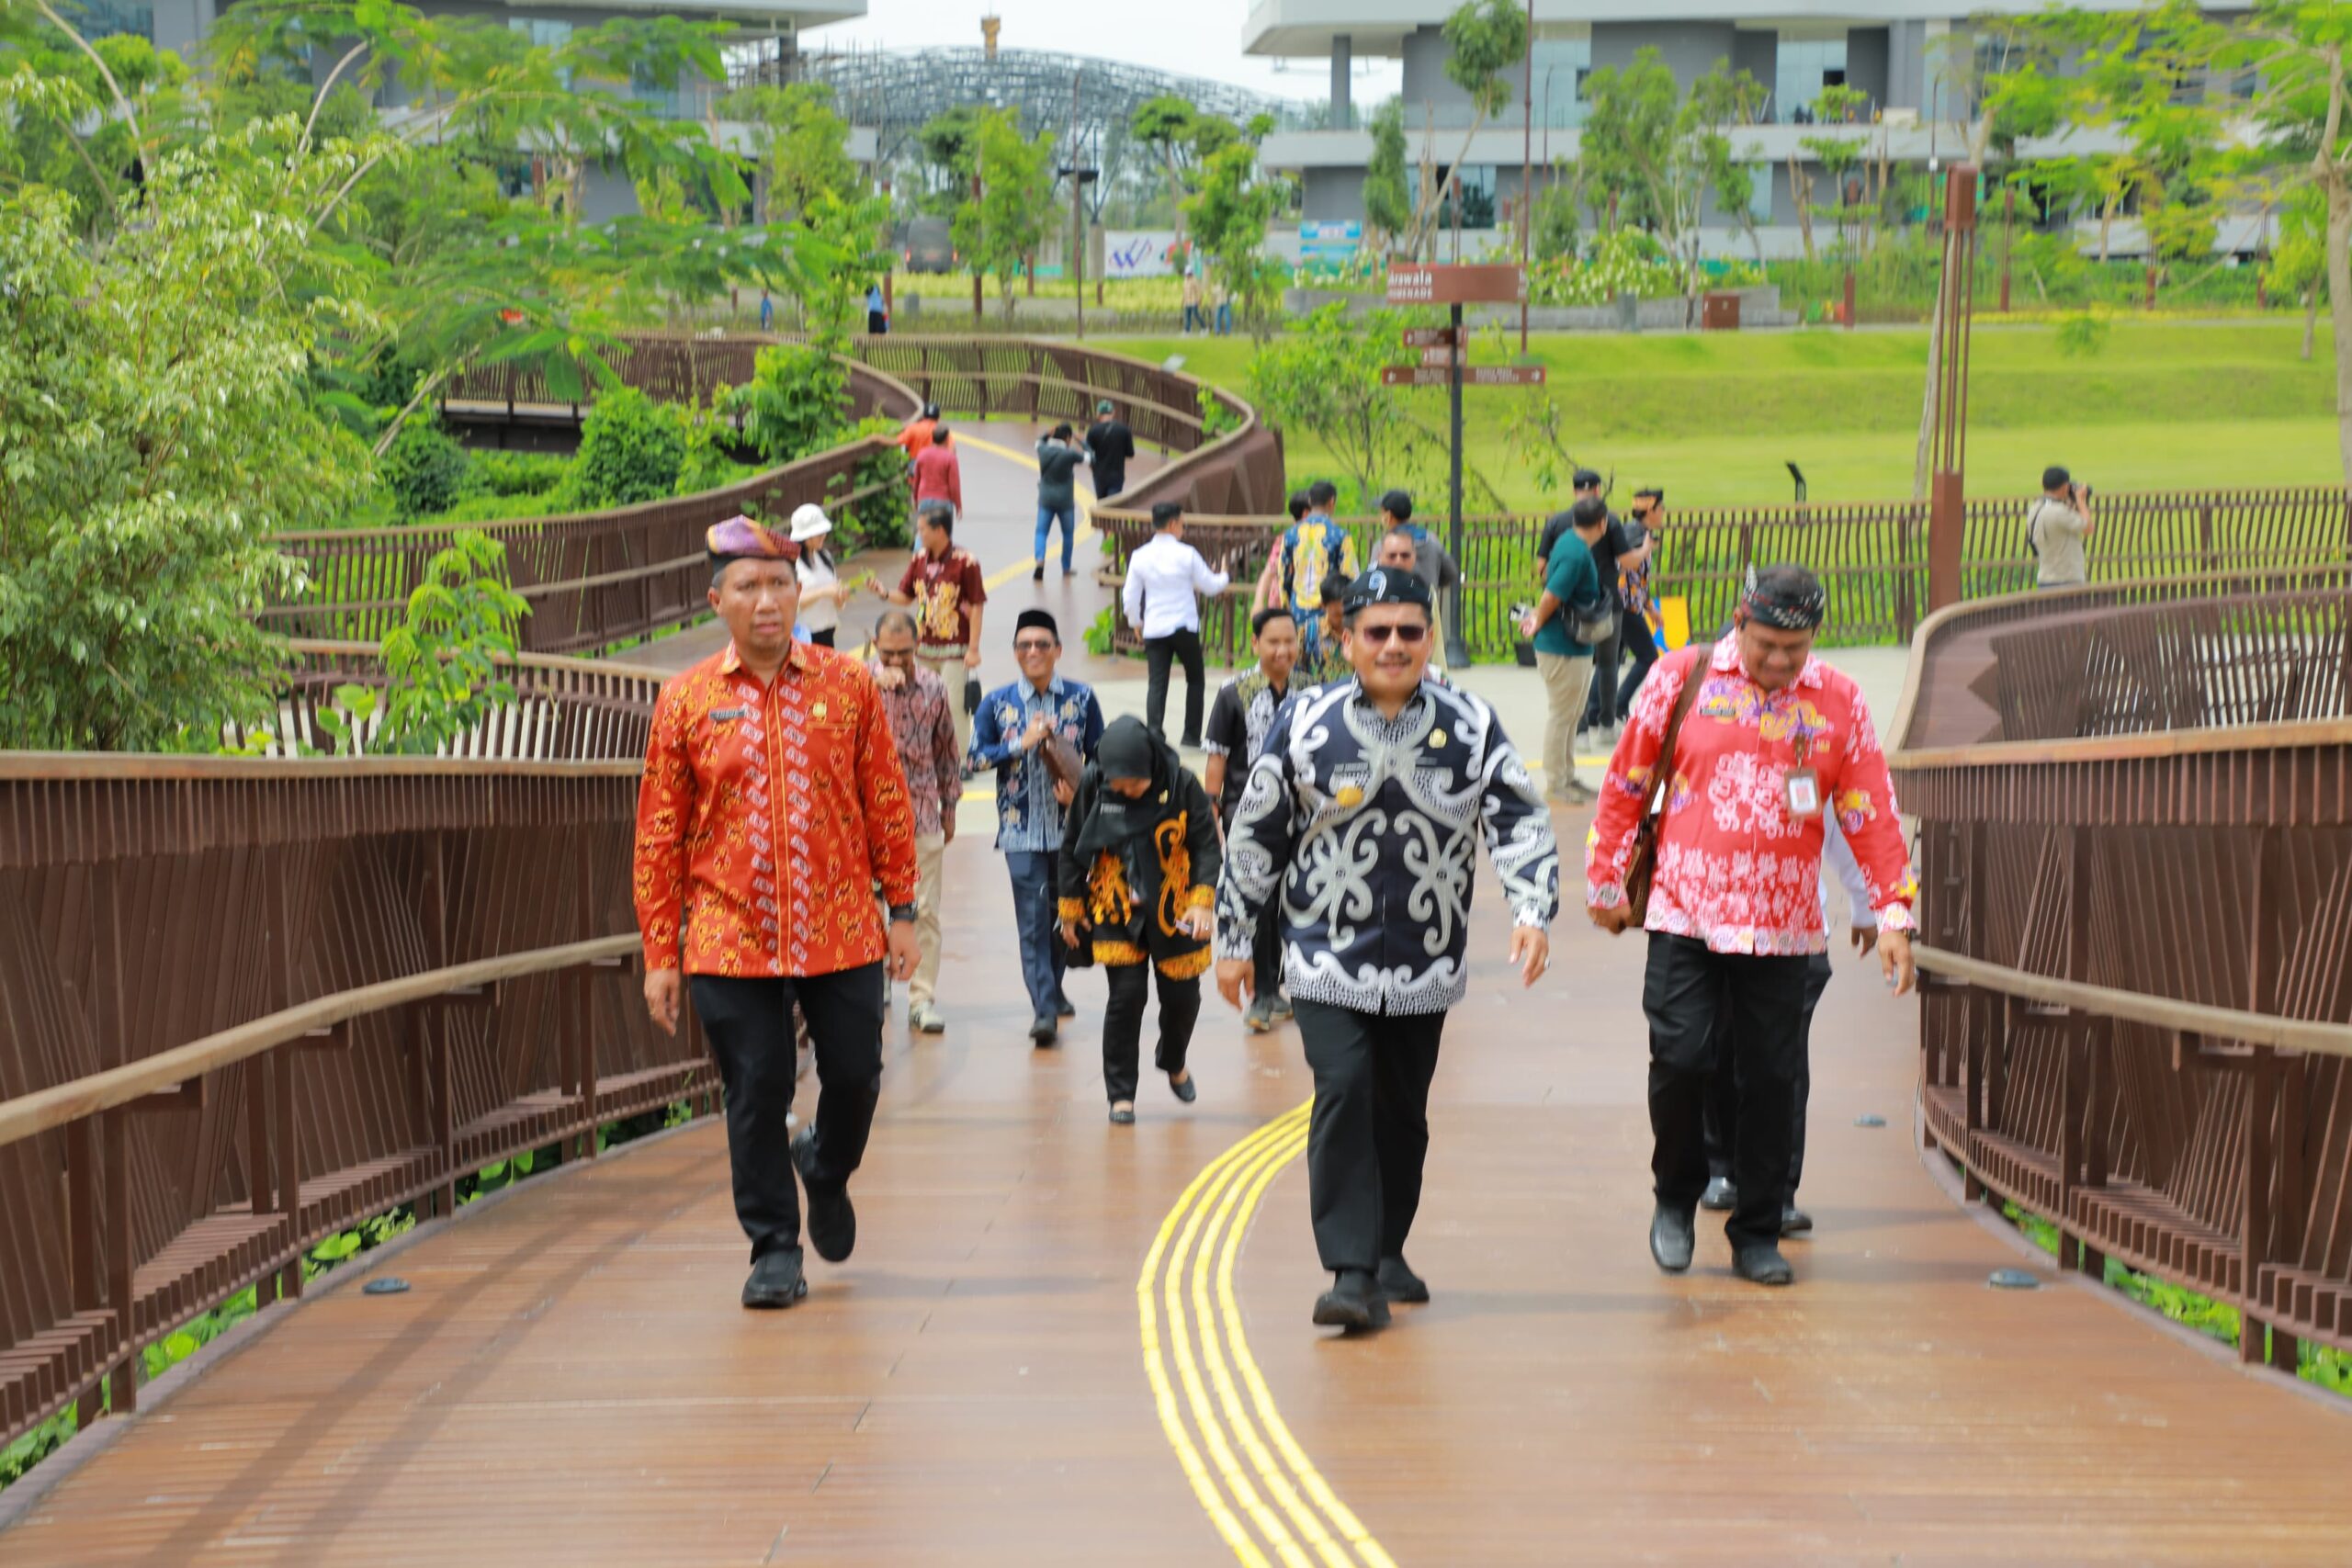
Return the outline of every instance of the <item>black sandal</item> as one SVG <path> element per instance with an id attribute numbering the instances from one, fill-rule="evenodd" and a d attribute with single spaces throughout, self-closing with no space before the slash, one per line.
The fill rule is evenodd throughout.
<path id="1" fill-rule="evenodd" d="M 1132 1125 L 1136 1121 L 1136 1114 L 1132 1102 L 1122 1102 L 1112 1105 L 1109 1111 L 1109 1120 L 1113 1124 L 1123 1125 Z"/>

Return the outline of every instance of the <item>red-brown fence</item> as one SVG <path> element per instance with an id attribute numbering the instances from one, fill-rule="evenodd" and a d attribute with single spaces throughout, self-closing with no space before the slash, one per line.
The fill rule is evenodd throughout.
<path id="1" fill-rule="evenodd" d="M 71 1404 L 94 1416 L 102 1382 L 118 1413 L 135 1404 L 141 1348 L 248 1285 L 299 1292 L 303 1254 L 322 1237 L 400 1203 L 429 1201 L 447 1213 L 458 1175 L 523 1151 L 576 1139 L 589 1154 L 601 1122 L 716 1094 L 715 1077 L 693 1033 L 669 1038 L 650 1025 L 628 967 L 636 944 L 627 874 L 641 750 L 658 676 L 611 667 L 526 659 L 515 711 L 461 747 L 468 760 L 277 760 L 0 753 L 0 1443 Z M 288 685 L 300 710 L 326 685 L 370 675 L 364 649 L 309 649 Z"/>
<path id="2" fill-rule="evenodd" d="M 2055 1223 L 2066 1262 L 2098 1271 L 2110 1257 L 2240 1308 L 2244 1356 L 2292 1367 L 2298 1337 L 2352 1348 L 2352 574 L 2342 566 L 2111 585 L 1986 601 L 1945 611 L 1922 626 L 1894 760 L 1905 808 L 1917 817 L 1923 891 L 1922 1107 L 1930 1141 L 1963 1167 L 1971 1193 L 2003 1197 Z"/>

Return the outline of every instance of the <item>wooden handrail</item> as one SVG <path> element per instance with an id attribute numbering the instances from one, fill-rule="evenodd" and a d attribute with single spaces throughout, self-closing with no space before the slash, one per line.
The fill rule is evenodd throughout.
<path id="1" fill-rule="evenodd" d="M 1917 943 L 1912 953 L 1921 970 L 2022 999 L 2148 1025 L 2162 1030 L 2303 1053 L 2352 1057 L 2352 1025 L 2332 1024 L 2211 1006 L 2052 977 L 1994 964 Z"/>
<path id="2" fill-rule="evenodd" d="M 189 1080 L 353 1018 L 462 989 L 483 987 L 524 975 L 568 969 L 639 952 L 640 938 L 632 932 L 444 967 L 325 996 L 214 1033 L 149 1057 L 0 1103 L 0 1147 Z"/>

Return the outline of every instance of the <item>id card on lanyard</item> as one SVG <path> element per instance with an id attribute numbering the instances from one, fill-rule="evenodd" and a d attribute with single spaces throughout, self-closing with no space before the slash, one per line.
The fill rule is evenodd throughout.
<path id="1" fill-rule="evenodd" d="M 1784 781 L 1784 796 L 1786 807 L 1792 818 L 1803 822 L 1820 818 L 1823 807 L 1821 788 L 1817 772 L 1809 764 L 1811 737 L 1801 732 L 1795 739 L 1795 767 L 1787 773 Z"/>

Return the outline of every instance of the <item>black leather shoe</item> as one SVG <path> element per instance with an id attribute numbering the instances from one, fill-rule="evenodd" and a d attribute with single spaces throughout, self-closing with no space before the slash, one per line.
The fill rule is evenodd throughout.
<path id="1" fill-rule="evenodd" d="M 1372 1272 L 1354 1269 L 1338 1271 L 1333 1287 L 1317 1298 L 1312 1318 L 1316 1325 L 1355 1330 L 1385 1327 L 1390 1321 L 1389 1306 Z"/>
<path id="2" fill-rule="evenodd" d="M 1136 1113 L 1132 1104 L 1113 1105 L 1109 1110 L 1108 1117 L 1110 1123 L 1117 1125 L 1133 1125 L 1136 1121 Z"/>
<path id="3" fill-rule="evenodd" d="M 1375 1277 L 1381 1292 L 1389 1302 L 1414 1304 L 1426 1303 L 1430 1299 L 1427 1283 L 1412 1270 L 1400 1254 L 1381 1259 Z"/>
<path id="4" fill-rule="evenodd" d="M 1792 1204 L 1784 1205 L 1781 1220 L 1781 1232 L 1783 1236 L 1810 1233 L 1814 1227 L 1813 1216 Z"/>
<path id="5" fill-rule="evenodd" d="M 1736 1206 L 1737 1197 L 1736 1185 L 1728 1177 L 1716 1177 L 1710 1180 L 1701 1200 L 1701 1206 L 1711 1212 L 1723 1213 L 1729 1212 Z"/>
<path id="6" fill-rule="evenodd" d="M 1041 1014 L 1034 1020 L 1028 1033 L 1035 1045 L 1039 1048 L 1052 1047 L 1056 1043 L 1058 1026 L 1057 1021 L 1050 1015 Z"/>
<path id="7" fill-rule="evenodd" d="M 1666 1272 L 1682 1272 L 1690 1267 L 1695 1247 L 1695 1217 L 1693 1212 L 1660 1202 L 1656 1207 L 1649 1236 L 1650 1250 L 1657 1266 Z"/>
<path id="8" fill-rule="evenodd" d="M 1054 1010 L 1057 1020 L 1068 1020 L 1076 1018 L 1078 1010 L 1073 1002 L 1065 997 L 1057 999 Z"/>
<path id="9" fill-rule="evenodd" d="M 791 1152 L 807 1194 L 808 1215 L 806 1227 L 808 1239 L 821 1258 L 835 1264 L 845 1260 L 854 1249 L 857 1231 L 854 1212 L 843 1185 L 821 1186 L 811 1175 L 814 1149 L 813 1128 L 806 1127 L 792 1140 Z"/>
<path id="10" fill-rule="evenodd" d="M 1775 1244 L 1767 1242 L 1747 1246 L 1735 1250 L 1734 1269 L 1742 1278 L 1766 1286 L 1787 1286 L 1793 1281 L 1793 1270 Z"/>
<path id="11" fill-rule="evenodd" d="M 808 1289 L 803 1272 L 801 1249 L 797 1247 L 767 1253 L 755 1261 L 741 1292 L 741 1305 L 753 1309 L 786 1309 L 807 1295 Z"/>
<path id="12" fill-rule="evenodd" d="M 1181 1083 L 1171 1077 L 1170 1082 L 1171 1092 L 1179 1101 L 1190 1104 L 1197 1100 L 1197 1079 L 1188 1073 Z"/>

